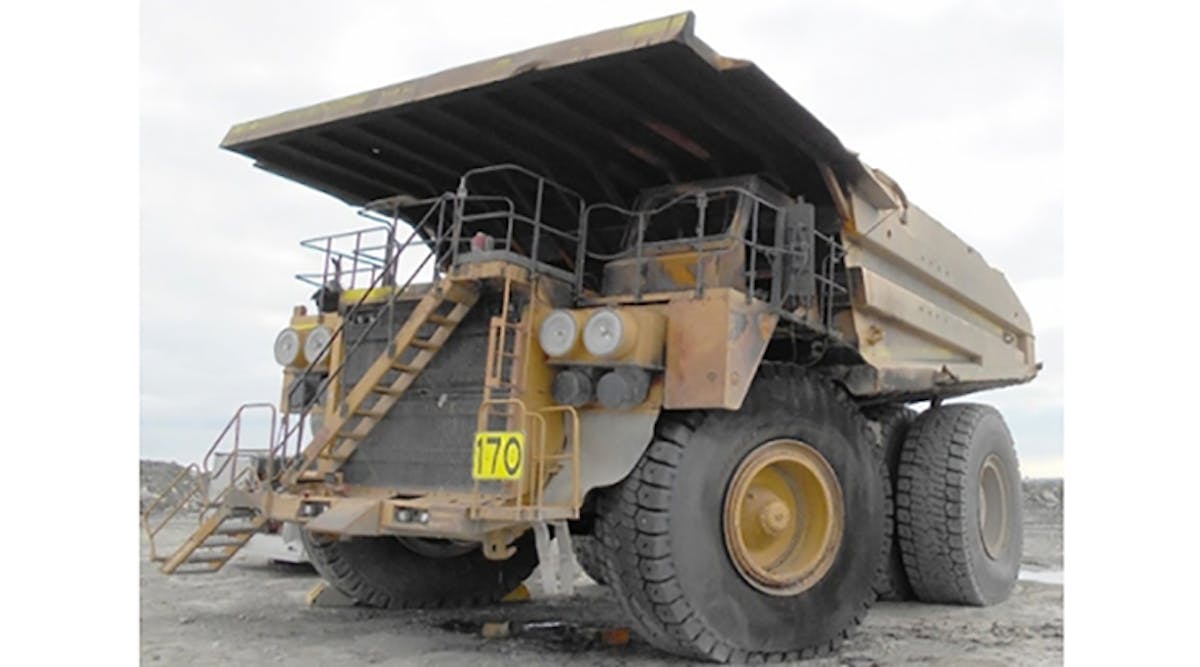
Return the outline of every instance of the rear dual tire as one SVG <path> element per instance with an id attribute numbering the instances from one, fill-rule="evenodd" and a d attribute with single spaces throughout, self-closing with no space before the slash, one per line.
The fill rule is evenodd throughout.
<path id="1" fill-rule="evenodd" d="M 925 411 L 912 423 L 901 451 L 896 490 L 896 530 L 906 575 L 916 597 L 923 602 L 980 606 L 996 604 L 1008 598 L 1018 576 L 1023 543 L 1021 483 L 1018 462 L 1011 435 L 999 412 L 989 406 L 973 404 L 948 404 Z"/>
<path id="2" fill-rule="evenodd" d="M 888 554 L 876 582 L 876 587 L 880 600 L 895 601 L 906 601 L 916 599 L 905 572 L 895 524 L 895 491 L 901 453 L 910 425 L 917 415 L 916 411 L 902 405 L 888 405 L 868 409 L 866 413 L 867 418 L 875 423 L 879 431 L 878 455 L 882 458 L 888 475 L 886 490 L 887 496 L 887 512 L 886 539 L 889 545 Z"/>

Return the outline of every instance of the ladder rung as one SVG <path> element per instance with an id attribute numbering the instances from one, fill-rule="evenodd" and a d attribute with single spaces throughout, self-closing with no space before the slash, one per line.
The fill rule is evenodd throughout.
<path id="1" fill-rule="evenodd" d="M 391 364 L 391 368 L 400 372 L 416 375 L 422 370 L 418 367 L 396 362 L 396 363 Z"/>
<path id="2" fill-rule="evenodd" d="M 369 433 L 358 433 L 351 431 L 352 432 L 339 433 L 337 437 L 342 439 L 355 440 L 360 440 L 364 439 L 368 437 Z"/>
<path id="3" fill-rule="evenodd" d="M 434 314 L 429 314 L 426 319 L 429 322 L 437 324 L 441 326 L 452 326 L 457 325 L 460 321 L 445 316 Z"/>
<path id="4" fill-rule="evenodd" d="M 392 396 L 401 396 L 405 391 L 404 389 L 398 389 L 390 385 L 384 384 L 377 385 L 371 390 L 376 393 Z"/>

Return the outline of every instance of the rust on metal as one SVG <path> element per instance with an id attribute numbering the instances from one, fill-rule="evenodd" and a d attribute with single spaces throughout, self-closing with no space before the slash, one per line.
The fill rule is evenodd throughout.
<path id="1" fill-rule="evenodd" d="M 740 408 L 778 321 L 778 316 L 769 312 L 760 301 L 747 302 L 745 295 L 730 289 L 721 288 L 709 291 L 703 298 L 676 299 L 668 303 L 667 358 L 663 408 L 668 409 L 718 408 L 733 410 Z"/>

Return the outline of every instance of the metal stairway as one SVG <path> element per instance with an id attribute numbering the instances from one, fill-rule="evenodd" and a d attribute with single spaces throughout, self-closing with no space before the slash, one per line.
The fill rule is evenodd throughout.
<path id="1" fill-rule="evenodd" d="M 166 574 L 183 574 L 213 572 L 222 568 L 266 523 L 267 517 L 248 508 L 219 507 L 214 515 L 205 520 L 187 541 L 170 557 L 165 559 L 161 571 Z"/>
<path id="2" fill-rule="evenodd" d="M 351 389 L 333 417 L 328 420 L 306 448 L 298 463 L 287 470 L 280 480 L 286 486 L 301 481 L 319 481 L 342 465 L 402 396 L 446 342 L 479 298 L 479 287 L 474 283 L 447 276 L 425 294 L 388 345 Z"/>
<path id="3" fill-rule="evenodd" d="M 449 338 L 479 298 L 479 288 L 474 282 L 445 277 L 423 295 L 403 325 L 338 406 L 336 413 L 313 438 L 296 462 L 282 471 L 277 480 L 284 488 L 304 481 L 322 481 L 341 466 L 402 396 Z M 168 517 L 155 529 L 149 528 L 147 512 L 143 522 L 152 541 L 152 558 L 164 563 L 161 570 L 165 574 L 211 572 L 221 569 L 267 522 L 267 516 L 254 507 L 239 503 L 236 491 L 257 484 L 250 468 L 245 468 L 207 507 L 213 512 L 171 556 L 162 559 L 153 553 L 153 537 L 197 492 L 198 484 L 181 499 Z M 275 460 L 280 446 L 287 443 L 287 434 L 276 443 L 272 432 L 271 461 Z M 173 483 L 153 505 L 157 504 L 177 485 Z"/>
<path id="4" fill-rule="evenodd" d="M 266 410 L 269 420 L 268 446 L 273 446 L 276 440 L 277 411 L 272 403 L 249 403 L 239 407 L 209 449 L 201 464 L 193 464 L 182 470 L 143 512 L 141 522 L 149 542 L 151 561 L 163 563 L 161 570 L 164 574 L 209 572 L 218 570 L 236 554 L 266 522 L 266 518 L 242 499 L 242 491 L 248 491 L 259 482 L 256 466 L 243 466 L 239 471 L 239 459 L 246 455 L 241 446 L 244 414 L 250 410 Z M 190 504 L 200 505 L 199 525 L 190 537 L 168 556 L 158 555 L 156 537 Z M 226 479 L 229 484 L 215 497 L 209 497 L 209 487 L 213 481 Z M 173 492 L 177 495 L 173 504 L 164 504 Z M 228 449 L 221 448 L 231 436 L 233 441 Z M 161 509 L 166 515 L 161 517 L 155 516 L 155 511 Z"/>
<path id="5" fill-rule="evenodd" d="M 480 289 L 476 281 L 442 274 L 424 293 L 380 354 L 346 393 L 329 388 L 341 385 L 348 357 L 363 344 L 367 334 L 377 323 L 387 321 L 390 333 L 397 302 L 417 288 L 413 282 L 435 255 L 444 231 L 439 223 L 444 201 L 439 198 L 403 242 L 388 241 L 390 258 L 381 266 L 371 266 L 372 280 L 361 299 L 342 313 L 342 322 L 317 358 L 325 358 L 336 343 L 346 348 L 339 365 L 331 370 L 316 393 L 329 392 L 337 407 L 301 451 L 306 417 L 320 406 L 314 398 L 300 409 L 295 422 L 289 429 L 290 414 L 283 417 L 280 437 L 276 438 L 274 405 L 264 404 L 273 411 L 270 444 L 266 451 L 265 467 L 237 469 L 238 442 L 215 473 L 207 466 L 222 439 L 231 431 L 240 437 L 240 408 L 204 459 L 204 467 L 194 465 L 187 467 L 143 514 L 143 526 L 150 540 L 151 559 L 163 563 L 163 573 L 213 572 L 222 568 L 269 520 L 254 498 L 267 490 L 286 491 L 303 482 L 327 482 L 407 391 L 479 299 Z M 186 541 L 167 558 L 157 556 L 153 537 L 198 495 L 205 500 L 200 524 Z M 402 252 L 407 248 L 424 246 L 424 257 L 401 285 L 393 282 Z M 377 308 L 367 329 L 355 341 L 345 341 L 345 326 L 367 308 Z M 157 525 L 151 525 L 151 514 L 177 488 L 187 488 Z M 208 484 L 228 471 L 229 484 L 216 498 L 208 500 Z M 391 290 L 385 304 L 366 304 L 366 295 L 378 289 Z M 419 237 L 433 221 L 439 221 L 438 233 L 431 242 Z M 301 372 L 300 379 L 315 371 L 316 360 Z M 289 454 L 289 442 L 296 441 L 294 456 Z M 327 267 L 334 253 L 326 252 Z M 180 486 L 191 479 L 191 488 Z"/>

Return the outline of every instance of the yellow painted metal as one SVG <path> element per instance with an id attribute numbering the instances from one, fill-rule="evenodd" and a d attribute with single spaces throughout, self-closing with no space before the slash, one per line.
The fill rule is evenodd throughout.
<path id="1" fill-rule="evenodd" d="M 555 406 L 551 393 L 554 371 L 532 333 L 534 322 L 539 323 L 553 309 L 549 283 L 529 279 L 528 275 L 505 271 L 496 278 L 503 281 L 500 313 L 491 319 L 485 375 L 484 395 L 477 417 L 477 431 L 485 432 L 502 428 L 506 431 L 525 434 L 523 474 L 505 479 L 505 490 L 499 495 L 483 492 L 480 477 L 475 476 L 470 503 L 470 517 L 481 520 L 528 521 L 578 517 L 581 501 L 579 487 L 579 422 L 577 412 L 570 406 Z M 546 506 L 544 495 L 546 480 L 569 465 L 574 487 L 569 504 L 562 506 Z M 514 312 L 517 302 L 525 304 L 522 311 Z"/>
<path id="2" fill-rule="evenodd" d="M 712 289 L 699 298 L 682 296 L 669 302 L 666 307 L 667 331 L 664 399 L 663 407 L 667 409 L 721 408 L 733 410 L 739 409 L 778 322 L 778 315 L 769 312 L 763 302 L 756 300 L 747 301 L 746 295 L 731 289 Z"/>
<path id="3" fill-rule="evenodd" d="M 925 390 L 962 384 L 1011 384 L 1031 380 L 1038 372 L 1031 319 L 1004 275 L 986 262 L 975 249 L 906 198 L 894 182 L 879 170 L 871 170 L 847 190 L 849 213 L 842 236 L 852 308 L 840 321 L 841 335 L 856 343 L 861 354 L 878 372 L 873 383 L 849 386 L 857 394 Z"/>
<path id="4" fill-rule="evenodd" d="M 386 302 L 396 291 L 396 286 L 385 286 L 387 287 L 363 288 L 354 288 L 343 291 L 338 299 L 341 306 L 348 307 L 352 307 L 358 304 L 376 304 Z"/>
<path id="5" fill-rule="evenodd" d="M 778 596 L 795 595 L 811 587 L 827 573 L 834 562 L 844 534 L 844 509 L 842 491 L 836 475 L 826 459 L 808 444 L 792 439 L 779 439 L 764 443 L 750 453 L 736 469 L 727 490 L 724 506 L 723 531 L 727 549 L 736 567 L 746 581 L 759 590 Z"/>
<path id="6" fill-rule="evenodd" d="M 745 244 L 738 240 L 722 239 L 698 244 L 659 245 L 642 258 L 623 258 L 610 261 L 604 266 L 604 281 L 607 292 L 628 295 L 634 293 L 639 285 L 642 292 L 694 290 L 701 281 L 706 288 L 743 286 L 745 278 Z"/>
<path id="7" fill-rule="evenodd" d="M 235 555 L 263 525 L 267 519 L 261 514 L 248 519 L 246 524 L 230 534 L 229 544 L 220 543 L 220 546 L 209 547 L 209 540 L 222 535 L 221 529 L 231 520 L 242 520 L 228 507 L 220 509 L 202 522 L 198 528 L 179 549 L 166 559 L 160 570 L 165 574 L 171 574 L 184 565 L 191 563 L 206 564 L 209 570 L 215 571 L 219 569 Z M 201 559 L 197 559 L 196 552 L 205 548 L 212 548 L 212 555 Z"/>

